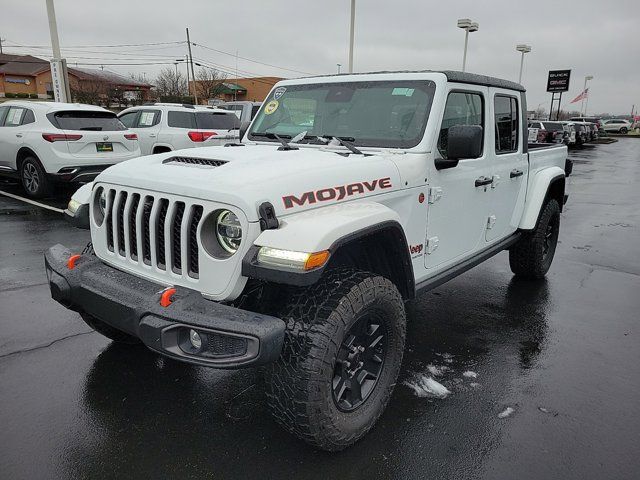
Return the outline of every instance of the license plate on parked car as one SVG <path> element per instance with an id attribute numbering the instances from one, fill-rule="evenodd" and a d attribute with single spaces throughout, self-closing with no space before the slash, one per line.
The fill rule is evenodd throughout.
<path id="1" fill-rule="evenodd" d="M 96 146 L 97 152 L 113 152 L 113 144 L 111 143 L 96 143 Z"/>

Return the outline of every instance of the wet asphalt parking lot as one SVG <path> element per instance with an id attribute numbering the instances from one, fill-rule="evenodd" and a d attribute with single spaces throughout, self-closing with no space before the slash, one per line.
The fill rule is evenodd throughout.
<path id="1" fill-rule="evenodd" d="M 548 279 L 538 282 L 515 281 L 505 252 L 433 291 L 423 294 L 409 308 L 408 344 L 399 384 L 384 415 L 371 433 L 353 447 L 336 455 L 315 450 L 284 432 L 270 419 L 263 397 L 262 378 L 258 370 L 220 371 L 168 361 L 142 347 L 120 347 L 92 331 L 74 314 L 50 299 L 41 255 L 50 245 L 61 243 L 79 251 L 89 240 L 88 232 L 69 227 L 58 213 L 0 195 L 0 477 L 10 479 L 88 478 L 168 478 L 317 479 L 352 478 L 414 479 L 640 479 L 640 140 L 622 139 L 615 144 L 591 146 L 571 152 L 575 171 L 568 181 L 569 200 L 562 217 L 560 241 Z M 445 398 L 428 397 L 420 385 L 431 377 L 450 392 Z M 67 202 L 64 194 L 46 203 L 61 208 Z M 20 194 L 18 187 L 7 182 L 0 184 L 1 190 Z"/>

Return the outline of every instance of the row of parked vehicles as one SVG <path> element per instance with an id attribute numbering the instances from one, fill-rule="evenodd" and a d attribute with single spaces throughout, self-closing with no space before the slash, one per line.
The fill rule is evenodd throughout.
<path id="1" fill-rule="evenodd" d="M 612 133 L 626 134 L 633 129 L 635 125 L 624 119 L 611 119 L 603 120 L 597 117 L 576 117 L 566 121 L 530 120 L 528 124 L 529 132 L 529 143 L 562 143 L 569 146 L 580 146 L 588 142 L 596 140 L 600 136 Z"/>
<path id="2" fill-rule="evenodd" d="M 251 119 L 260 106 L 254 102 L 230 102 L 212 107 L 162 103 L 151 103 L 127 109 L 117 114 L 101 107 L 89 105 L 31 101 L 9 101 L 0 105 L 0 175 L 19 178 L 28 197 L 41 198 L 51 194 L 56 185 L 61 182 L 82 183 L 93 180 L 101 171 L 114 164 L 141 156 L 201 146 L 220 145 L 238 140 L 241 123 Z"/>

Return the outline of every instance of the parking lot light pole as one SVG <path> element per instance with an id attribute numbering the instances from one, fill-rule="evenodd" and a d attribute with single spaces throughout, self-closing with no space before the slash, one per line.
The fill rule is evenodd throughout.
<path id="1" fill-rule="evenodd" d="M 522 52 L 521 53 L 521 58 L 519 76 L 518 83 L 521 84 L 522 80 L 523 67 L 524 57 L 525 53 L 527 53 L 531 52 L 531 46 L 524 44 L 520 44 L 516 46 L 516 51 Z"/>
<path id="2" fill-rule="evenodd" d="M 581 112 L 582 116 L 586 116 L 586 109 L 588 105 L 588 95 L 587 93 L 586 99 L 586 103 L 585 105 L 585 100 L 584 96 L 581 102 Z M 589 75 L 585 77 L 583 90 L 583 94 L 586 90 L 588 81 L 593 79 L 594 77 Z"/>
<path id="3" fill-rule="evenodd" d="M 467 49 L 468 45 L 468 39 L 469 33 L 473 32 L 478 31 L 480 25 L 476 22 L 472 22 L 470 19 L 459 19 L 457 24 L 458 28 L 465 30 L 465 40 L 463 58 L 462 67 L 462 71 L 465 72 L 466 66 Z"/>
<path id="4" fill-rule="evenodd" d="M 354 37 L 355 15 L 355 0 L 351 0 L 351 4 L 350 27 L 350 41 L 349 46 L 348 67 L 349 73 L 353 73 L 353 59 Z"/>

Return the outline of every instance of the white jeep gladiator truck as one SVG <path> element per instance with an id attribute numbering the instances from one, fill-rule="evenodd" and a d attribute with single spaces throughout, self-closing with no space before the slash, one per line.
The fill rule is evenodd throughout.
<path id="1" fill-rule="evenodd" d="M 181 361 L 220 369 L 266 365 L 266 395 L 273 416 L 289 431 L 320 449 L 339 450 L 357 441 L 373 426 L 389 401 L 399 373 L 405 342 L 405 303 L 506 249 L 513 274 L 536 279 L 545 276 L 554 256 L 565 197 L 565 145 L 554 145 L 528 150 L 525 92 L 523 86 L 495 78 L 450 71 L 423 71 L 337 75 L 282 81 L 273 88 L 250 126 L 243 126 L 242 142 L 146 156 L 111 167 L 100 174 L 88 191 L 92 248 L 81 254 L 56 244 L 44 256 L 53 299 L 80 314 L 91 327 L 117 342 L 142 342 L 156 353 Z"/>

